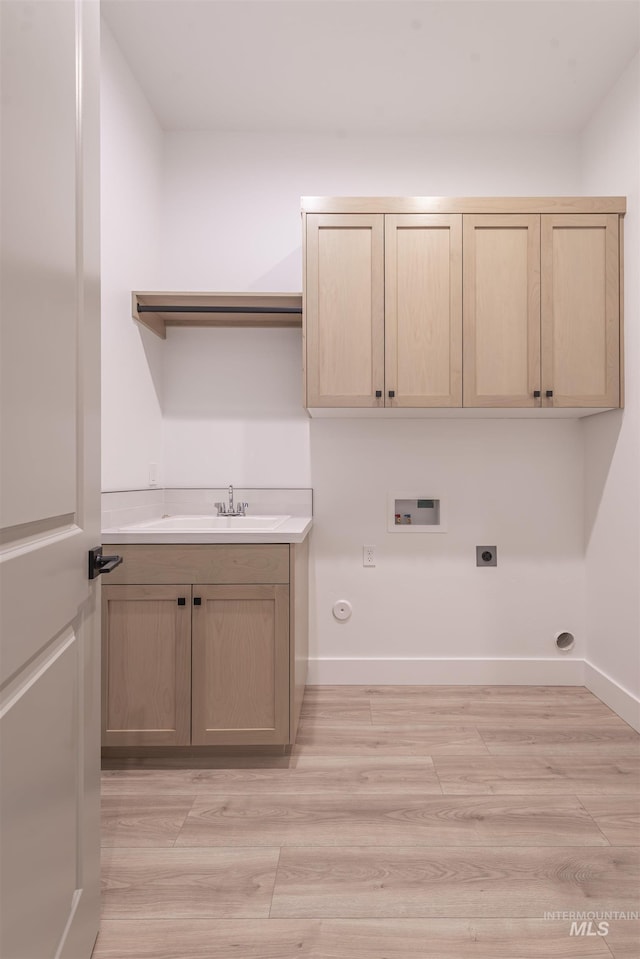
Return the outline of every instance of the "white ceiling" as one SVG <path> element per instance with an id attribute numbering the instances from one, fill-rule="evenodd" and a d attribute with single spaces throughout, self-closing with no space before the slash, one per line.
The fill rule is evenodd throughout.
<path id="1" fill-rule="evenodd" d="M 377 134 L 463 134 L 467 133 L 546 134 L 578 132 L 639 47 L 640 0 L 594 2 L 537 0 L 406 2 L 402 0 L 102 0 L 103 14 L 164 129 L 193 130 Z"/>

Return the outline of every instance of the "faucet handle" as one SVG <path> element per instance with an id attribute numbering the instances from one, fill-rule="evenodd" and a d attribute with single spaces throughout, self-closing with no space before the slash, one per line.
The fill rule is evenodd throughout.
<path id="1" fill-rule="evenodd" d="M 224 503 L 220 502 L 215 502 L 214 505 L 216 507 L 218 516 L 226 513 L 226 507 Z"/>
<path id="2" fill-rule="evenodd" d="M 243 502 L 238 505 L 238 511 L 243 515 L 245 515 L 248 507 L 248 502 Z"/>

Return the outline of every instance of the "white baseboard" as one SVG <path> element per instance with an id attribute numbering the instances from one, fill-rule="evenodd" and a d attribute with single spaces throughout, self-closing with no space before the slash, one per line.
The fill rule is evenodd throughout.
<path id="1" fill-rule="evenodd" d="M 307 685 L 511 685 L 585 685 L 584 660 L 568 658 L 530 659 L 470 658 L 316 658 L 309 661 Z"/>
<path id="2" fill-rule="evenodd" d="M 626 722 L 640 733 L 640 699 L 619 684 L 609 676 L 591 663 L 585 660 L 584 665 L 585 680 L 584 685 Z"/>

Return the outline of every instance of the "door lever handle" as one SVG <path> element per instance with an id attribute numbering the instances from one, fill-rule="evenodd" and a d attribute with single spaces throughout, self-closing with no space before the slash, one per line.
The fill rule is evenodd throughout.
<path id="1" fill-rule="evenodd" d="M 88 577 L 91 581 L 101 574 L 110 572 L 123 562 L 123 557 L 116 555 L 103 556 L 102 547 L 100 546 L 89 550 L 88 559 Z"/>

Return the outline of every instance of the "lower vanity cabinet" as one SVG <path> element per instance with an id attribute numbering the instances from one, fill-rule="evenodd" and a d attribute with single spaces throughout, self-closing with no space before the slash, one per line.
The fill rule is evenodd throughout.
<path id="1" fill-rule="evenodd" d="M 224 585 L 194 588 L 192 624 L 192 659 L 191 742 L 195 745 L 242 744 L 274 744 L 288 742 L 289 726 L 289 587 L 285 585 Z"/>
<path id="2" fill-rule="evenodd" d="M 184 746 L 191 742 L 191 587 L 171 585 L 104 585 L 102 591 L 103 624 L 102 653 L 102 746 Z"/>
<path id="3" fill-rule="evenodd" d="M 142 755 L 147 747 L 257 746 L 293 744 L 306 680 L 307 590 L 307 545 L 299 544 L 213 545 L 127 545 L 110 547 L 125 558 L 103 590 L 103 711 L 102 744 L 109 756 L 110 747 L 135 747 Z M 189 578 L 189 583 L 160 582 L 169 578 Z"/>

